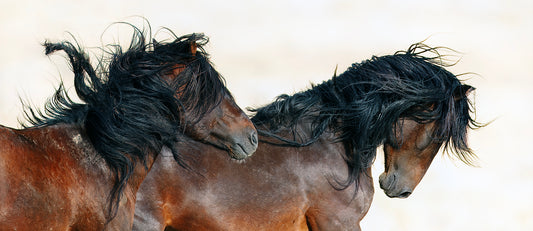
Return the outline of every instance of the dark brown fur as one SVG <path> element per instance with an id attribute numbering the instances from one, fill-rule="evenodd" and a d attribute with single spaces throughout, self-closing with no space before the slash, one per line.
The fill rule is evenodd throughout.
<path id="1" fill-rule="evenodd" d="M 177 63 L 185 67 L 178 71 L 169 71 L 164 68 L 147 67 L 145 60 L 132 70 L 127 66 L 136 63 L 135 57 L 155 55 L 146 51 L 144 42 L 125 56 L 118 54 L 112 57 L 129 61 L 114 63 L 109 66 L 120 69 L 118 74 L 99 79 L 85 56 L 70 43 L 45 44 L 51 50 L 64 50 L 68 54 L 76 76 L 76 91 L 86 104 L 75 104 L 60 88 L 53 99 L 46 107 L 46 116 L 30 109 L 28 113 L 34 126 L 23 129 L 14 129 L 0 126 L 0 230 L 131 230 L 137 191 L 161 149 L 168 146 L 173 152 L 173 162 L 187 158 L 177 152 L 180 148 L 174 146 L 174 141 L 183 133 L 193 139 L 219 146 L 224 149 L 223 156 L 241 159 L 251 155 L 255 150 L 257 143 L 254 125 L 234 101 L 221 79 L 204 55 L 199 67 L 193 56 L 198 55 L 196 43 L 195 36 L 189 36 L 184 45 L 179 37 L 175 43 L 158 45 L 158 49 L 164 49 L 166 45 L 181 46 L 185 53 L 174 57 Z M 86 86 L 86 72 L 91 78 L 93 86 Z M 158 130 L 159 126 L 170 125 L 165 131 Z M 164 63 L 158 65 L 169 66 L 173 70 L 175 65 Z M 132 92 L 139 98 L 125 97 Z M 163 137 L 169 134 L 177 134 L 172 137 Z M 205 76 L 206 72 L 213 76 Z"/>
<path id="2" fill-rule="evenodd" d="M 252 119 L 263 136 L 255 154 L 243 163 L 238 164 L 222 156 L 218 149 L 190 140 L 182 140 L 179 145 L 184 153 L 196 154 L 197 159 L 189 164 L 196 174 L 189 174 L 170 160 L 168 153 L 161 155 L 139 190 L 133 230 L 360 230 L 359 224 L 369 209 L 373 196 L 374 190 L 370 171 L 378 146 L 384 145 L 386 164 L 386 171 L 380 178 L 381 186 L 390 197 L 406 197 L 410 195 L 423 176 L 441 146 L 450 151 L 466 162 L 474 155 L 468 147 L 466 141 L 467 128 L 475 128 L 477 124 L 470 115 L 471 109 L 466 94 L 474 88 L 463 84 L 451 73 L 444 69 L 437 49 L 416 43 L 408 51 L 370 59 L 354 65 L 342 74 L 311 89 L 291 96 L 282 95 L 275 102 L 256 110 L 256 115 Z M 437 54 L 432 58 L 422 57 L 422 53 Z"/>

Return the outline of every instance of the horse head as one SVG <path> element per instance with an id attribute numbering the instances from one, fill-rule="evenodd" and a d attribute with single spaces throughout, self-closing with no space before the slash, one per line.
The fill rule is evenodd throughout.
<path id="1" fill-rule="evenodd" d="M 170 50 L 182 50 L 183 61 L 172 63 L 171 70 L 164 77 L 169 82 L 176 85 L 176 98 L 183 103 L 181 118 L 183 130 L 186 135 L 196 140 L 211 144 L 229 152 L 230 157 L 237 159 L 243 159 L 254 153 L 258 144 L 257 132 L 253 124 L 240 107 L 236 104 L 232 95 L 225 86 L 222 78 L 209 61 L 205 52 L 202 47 L 204 38 L 201 34 L 194 34 L 178 39 L 189 46 L 178 46 L 172 43 L 166 44 L 155 43 L 154 52 L 166 53 Z M 210 102 L 203 99 L 210 99 Z"/>
<path id="2" fill-rule="evenodd" d="M 466 144 L 465 136 L 467 128 L 465 124 L 450 124 L 467 122 L 470 120 L 463 118 L 466 114 L 456 113 L 465 110 L 468 114 L 468 108 L 462 108 L 466 103 L 466 97 L 474 88 L 467 85 L 461 85 L 454 90 L 454 93 L 450 100 L 454 108 L 449 111 L 451 114 L 446 121 L 438 120 L 419 122 L 408 117 L 399 119 L 393 127 L 392 137 L 387 140 L 384 145 L 385 161 L 385 171 L 380 175 L 379 180 L 380 186 L 384 191 L 387 196 L 394 198 L 408 198 L 422 179 L 435 156 L 444 143 L 446 147 L 450 147 L 457 153 L 465 152 L 469 153 L 471 151 L 467 147 L 461 145 Z M 462 158 L 462 160 L 468 163 L 466 158 Z M 433 105 L 429 110 L 434 109 Z"/>

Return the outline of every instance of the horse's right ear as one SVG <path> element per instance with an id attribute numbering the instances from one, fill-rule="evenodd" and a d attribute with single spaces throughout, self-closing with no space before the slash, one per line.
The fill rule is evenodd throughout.
<path id="1" fill-rule="evenodd" d="M 457 101 L 467 97 L 471 92 L 475 90 L 475 88 L 469 85 L 461 85 L 457 87 L 456 88 L 453 93 L 454 100 L 456 100 Z"/>

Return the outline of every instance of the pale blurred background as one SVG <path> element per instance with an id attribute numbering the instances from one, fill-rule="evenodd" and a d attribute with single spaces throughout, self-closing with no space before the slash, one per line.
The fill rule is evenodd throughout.
<path id="1" fill-rule="evenodd" d="M 352 63 L 378 55 L 390 54 L 429 37 L 427 44 L 435 46 L 446 46 L 462 52 L 460 63 L 449 69 L 454 73 L 474 72 L 479 75 L 466 75 L 467 83 L 476 87 L 475 97 L 478 120 L 485 122 L 495 120 L 489 126 L 470 133 L 470 144 L 480 158 L 479 168 L 469 167 L 444 155 L 437 157 L 423 180 L 409 199 L 388 199 L 378 186 L 377 177 L 383 170 L 382 155 L 376 160 L 373 172 L 376 190 L 374 202 L 362 225 L 364 231 L 399 230 L 484 230 L 533 230 L 533 121 L 533 0 L 449 0 L 433 1 L 421 0 L 387 1 L 383 0 L 347 1 L 324 0 L 216 1 L 181 0 L 169 1 L 107 1 L 103 0 L 79 1 L 67 0 L 28 1 L 24 0 L 0 1 L 0 124 L 18 128 L 17 119 L 22 117 L 19 96 L 39 106 L 49 97 L 62 77 L 68 89 L 72 87 L 72 76 L 61 54 L 46 58 L 40 44 L 46 39 L 57 41 L 69 38 L 69 31 L 85 46 L 96 47 L 106 42 L 127 40 L 130 31 L 110 28 L 105 36 L 101 37 L 104 29 L 114 22 L 126 20 L 142 26 L 142 21 L 132 15 L 147 17 L 154 31 L 164 26 L 179 34 L 202 32 L 212 39 L 206 48 L 218 70 L 223 74 L 238 103 L 243 107 L 258 106 L 271 102 L 276 95 L 297 92 L 331 77 L 337 64 L 342 72 Z"/>

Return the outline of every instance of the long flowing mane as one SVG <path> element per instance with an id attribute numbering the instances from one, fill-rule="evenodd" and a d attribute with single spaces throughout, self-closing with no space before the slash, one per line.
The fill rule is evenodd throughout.
<path id="1" fill-rule="evenodd" d="M 144 31 L 132 26 L 134 33 L 128 49 L 124 50 L 118 45 L 109 45 L 102 49 L 105 57 L 98 60 L 97 69 L 93 68 L 88 56 L 80 46 L 67 41 L 57 43 L 45 42 L 46 55 L 61 50 L 67 54 L 74 74 L 74 83 L 76 92 L 82 103 L 75 103 L 61 84 L 54 94 L 45 105 L 44 112 L 25 106 L 25 117 L 29 124 L 23 127 L 39 127 L 62 123 L 80 124 L 98 153 L 114 172 L 116 182 L 111 191 L 109 211 L 111 217 L 115 216 L 123 189 L 132 173 L 136 160 L 145 164 L 147 153 L 159 153 L 164 145 L 174 150 L 178 134 L 184 130 L 185 110 L 194 120 L 186 120 L 196 122 L 206 113 L 220 103 L 225 94 L 229 94 L 222 78 L 212 66 L 208 59 L 208 55 L 202 47 L 209 40 L 201 34 L 192 34 L 180 37 L 174 36 L 174 40 L 169 42 L 156 42 Z M 177 77 L 167 77 L 179 64 L 185 68 Z M 182 164 L 178 151 L 172 150 L 175 159 Z M 198 51 L 191 51 L 191 43 L 196 43 Z"/>
<path id="2" fill-rule="evenodd" d="M 341 134 L 338 138 L 345 145 L 345 159 L 349 169 L 349 178 L 344 180 L 335 179 L 337 189 L 344 189 L 353 183 L 358 184 L 358 175 L 373 164 L 377 147 L 389 139 L 394 139 L 392 134 L 395 122 L 400 118 L 410 118 L 423 123 L 437 120 L 438 128 L 434 132 L 433 137 L 441 139 L 444 143 L 444 149 L 456 155 L 459 159 L 468 164 L 475 156 L 468 147 L 466 140 L 467 127 L 474 128 L 481 126 L 469 114 L 472 109 L 470 101 L 465 97 L 457 99 L 454 95 L 455 90 L 463 86 L 457 77 L 444 68 L 449 66 L 439 52 L 442 48 L 433 48 L 421 43 L 410 45 L 408 51 L 399 51 L 392 55 L 371 58 L 360 63 L 355 63 L 342 74 L 302 92 L 292 95 L 281 95 L 271 104 L 251 111 L 256 113 L 252 120 L 262 135 L 273 137 L 281 141 L 278 145 L 304 146 L 313 143 L 328 129 Z M 310 134 L 299 134 L 298 126 L 303 120 L 310 121 Z M 292 138 L 282 137 L 276 134 L 285 129 L 290 130 Z M 304 140 L 298 137 L 308 137 Z"/>

